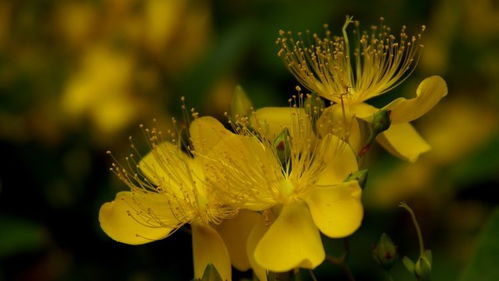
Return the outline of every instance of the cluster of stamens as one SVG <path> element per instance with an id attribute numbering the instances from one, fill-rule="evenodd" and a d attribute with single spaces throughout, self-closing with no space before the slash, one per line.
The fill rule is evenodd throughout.
<path id="1" fill-rule="evenodd" d="M 155 127 L 149 128 L 139 125 L 150 152 L 148 163 L 143 161 L 144 157 L 139 151 L 132 137 L 129 138 L 132 153 L 125 157 L 124 165 L 119 163 L 109 150 L 107 154 L 113 158 L 110 170 L 138 196 L 139 200 L 134 200 L 135 196 L 131 197 L 129 216 L 139 223 L 149 227 L 163 227 L 177 229 L 187 222 L 198 221 L 217 224 L 225 219 L 233 217 L 237 210 L 224 203 L 215 202 L 207 197 L 205 188 L 206 182 L 202 175 L 192 167 L 194 149 L 190 143 L 189 136 L 181 133 L 187 131 L 189 121 L 198 118 L 198 112 L 192 108 L 188 114 L 182 97 L 182 107 L 187 126 L 180 128 L 176 119 L 172 118 L 172 128 L 164 132 Z M 148 206 L 144 206 L 140 198 L 141 194 L 156 196 L 163 207 L 169 208 L 170 214 L 166 216 Z"/>
<path id="2" fill-rule="evenodd" d="M 326 34 L 322 38 L 318 34 L 307 31 L 303 33 L 299 32 L 296 37 L 291 31 L 286 32 L 281 30 L 276 42 L 280 47 L 278 54 L 295 77 L 308 89 L 336 103 L 349 102 L 358 102 L 383 93 L 399 85 L 413 70 L 419 59 L 419 50 L 423 47 L 420 43 L 425 26 L 421 27 L 421 33 L 411 37 L 405 32 L 407 27 L 403 26 L 398 37 L 392 34 L 390 27 L 384 25 L 384 19 L 380 18 L 380 25 L 372 26 L 370 31 L 359 32 L 359 23 L 348 16 L 343 29 L 343 36 L 333 36 L 327 24 L 324 26 Z M 353 32 L 355 39 L 355 44 L 351 50 L 347 28 L 352 22 L 356 28 Z M 350 52 L 353 51 L 353 58 Z"/>

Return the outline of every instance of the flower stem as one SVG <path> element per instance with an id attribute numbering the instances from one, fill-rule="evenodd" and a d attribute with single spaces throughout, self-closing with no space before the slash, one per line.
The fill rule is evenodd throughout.
<path id="1" fill-rule="evenodd" d="M 314 270 L 309 270 L 309 273 L 313 281 L 318 281 L 313 271 Z"/>
<path id="2" fill-rule="evenodd" d="M 419 242 L 420 252 L 420 256 L 423 256 L 425 251 L 423 237 L 418 223 L 415 215 L 413 211 L 405 202 L 401 202 L 399 205 L 399 207 L 401 207 L 407 210 L 410 214 L 414 225 L 416 229 Z"/>

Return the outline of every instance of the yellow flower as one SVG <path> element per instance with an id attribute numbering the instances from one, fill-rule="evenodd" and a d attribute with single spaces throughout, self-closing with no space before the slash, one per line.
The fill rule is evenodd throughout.
<path id="1" fill-rule="evenodd" d="M 357 38 L 352 57 L 347 27 L 353 22 L 357 28 L 359 23 L 348 16 L 343 29 L 343 37 L 333 36 L 327 27 L 325 37 L 321 38 L 316 34 L 311 35 L 311 44 L 307 45 L 301 38 L 304 34 L 298 33 L 299 40 L 294 38 L 292 33 L 281 31 L 277 42 L 281 47 L 279 54 L 291 72 L 305 87 L 332 102 L 332 106 L 325 109 L 320 124 L 322 133 L 332 133 L 350 141 L 355 149 L 360 149 L 361 143 L 358 126 L 354 116 L 371 122 L 372 114 L 378 110 L 364 102 L 369 99 L 382 94 L 396 87 L 410 75 L 418 62 L 422 45 L 420 44 L 421 34 L 410 36 L 406 33 L 406 26 L 402 27 L 399 37 L 393 35 L 390 28 L 383 24 L 383 17 L 379 26 L 372 26 L 370 31 L 359 32 L 358 28 L 354 32 Z M 421 153 L 428 151 L 430 147 L 409 123 L 427 112 L 447 94 L 446 82 L 439 76 L 432 76 L 422 81 L 418 88 L 416 97 L 408 100 L 401 97 L 383 108 L 391 111 L 392 126 L 376 139 L 391 153 L 404 159 L 415 161 Z"/>
<path id="2" fill-rule="evenodd" d="M 237 208 L 213 197 L 207 192 L 205 175 L 199 159 L 191 157 L 182 151 L 179 141 L 172 134 L 172 141 L 163 141 L 161 132 L 155 129 L 144 129 L 152 145 L 152 150 L 137 163 L 133 154 L 127 158 L 128 165 L 135 169 L 131 171 L 115 163 L 111 169 L 121 180 L 129 186 L 130 191 L 119 192 L 114 201 L 103 204 L 99 213 L 99 220 L 102 228 L 107 235 L 118 242 L 134 245 L 142 244 L 165 238 L 183 225 L 189 223 L 192 229 L 192 236 L 195 278 L 201 278 L 204 270 L 209 263 L 213 264 L 219 272 L 224 280 L 231 280 L 231 259 L 235 267 L 246 271 L 250 266 L 245 247 L 241 248 L 249 234 L 250 226 L 258 219 L 258 214 L 246 211 L 237 214 Z M 192 146 L 187 150 L 191 153 L 207 154 L 216 143 L 214 136 L 227 134 L 226 130 L 210 126 L 205 126 L 206 120 L 213 121 L 212 117 L 193 120 L 189 128 Z"/>
<path id="3" fill-rule="evenodd" d="M 227 132 L 217 136 L 217 144 L 206 154 L 195 152 L 196 157 L 202 159 L 208 185 L 215 196 L 219 196 L 228 202 L 253 211 L 263 211 L 264 216 L 259 218 L 259 222 L 250 234 L 247 246 L 252 266 L 261 280 L 265 280 L 263 269 L 279 272 L 287 271 L 297 267 L 314 268 L 324 261 L 325 255 L 319 231 L 330 237 L 345 237 L 354 232 L 360 225 L 363 215 L 363 209 L 360 199 L 362 190 L 356 181 L 342 182 L 349 174 L 358 170 L 356 157 L 348 145 L 335 136 L 328 135 L 320 139 L 314 135 L 310 118 L 303 108 L 263 108 L 253 113 L 251 127 L 247 118 L 233 124 L 236 133 Z M 201 118 L 205 127 L 223 128 L 222 124 Z M 290 134 L 283 134 L 287 129 Z M 281 154 L 288 149 L 287 153 Z"/>

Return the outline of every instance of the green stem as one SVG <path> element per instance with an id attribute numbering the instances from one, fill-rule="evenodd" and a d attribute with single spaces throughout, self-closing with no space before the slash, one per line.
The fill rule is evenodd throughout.
<path id="1" fill-rule="evenodd" d="M 313 281 L 317 281 L 317 279 L 313 271 L 311 270 L 309 270 L 309 273 Z"/>
<path id="2" fill-rule="evenodd" d="M 425 249 L 424 244 L 422 233 L 418 223 L 415 215 L 413 211 L 405 202 L 401 202 L 399 205 L 399 207 L 401 207 L 407 210 L 410 214 L 414 225 L 416 229 L 419 242 L 420 252 L 420 256 L 424 256 Z"/>

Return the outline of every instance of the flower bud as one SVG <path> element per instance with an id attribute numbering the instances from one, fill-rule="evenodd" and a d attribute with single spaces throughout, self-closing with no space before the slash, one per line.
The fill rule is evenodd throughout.
<path id="1" fill-rule="evenodd" d="M 430 252 L 427 250 L 423 256 L 420 256 L 414 266 L 414 273 L 416 277 L 419 281 L 425 281 L 430 280 L 431 268 L 432 268 L 431 261 L 431 251 L 429 257 L 427 253 Z"/>
<path id="2" fill-rule="evenodd" d="M 397 249 L 390 238 L 387 234 L 383 233 L 380 238 L 378 243 L 373 250 L 373 257 L 377 263 L 381 265 L 385 270 L 389 270 L 393 265 L 397 257 Z"/>
<path id="3" fill-rule="evenodd" d="M 230 108 L 231 108 L 231 114 L 234 119 L 237 116 L 245 116 L 249 114 L 251 112 L 252 108 L 252 103 L 241 86 L 239 84 L 235 89 L 233 95 Z"/>
<path id="4" fill-rule="evenodd" d="M 285 167 L 289 164 L 289 161 L 291 157 L 291 147 L 290 134 L 289 130 L 286 128 L 280 132 L 278 136 L 274 139 L 274 146 L 281 164 L 284 168 Z"/>
<path id="5" fill-rule="evenodd" d="M 388 110 L 382 109 L 373 114 L 372 127 L 372 132 L 374 136 L 376 136 L 389 128 L 391 124 L 390 115 L 390 111 Z"/>
<path id="6" fill-rule="evenodd" d="M 364 189 L 365 186 L 367 182 L 368 175 L 368 171 L 369 170 L 365 169 L 349 174 L 344 180 L 344 182 L 347 182 L 352 180 L 356 180 L 361 188 Z"/>

